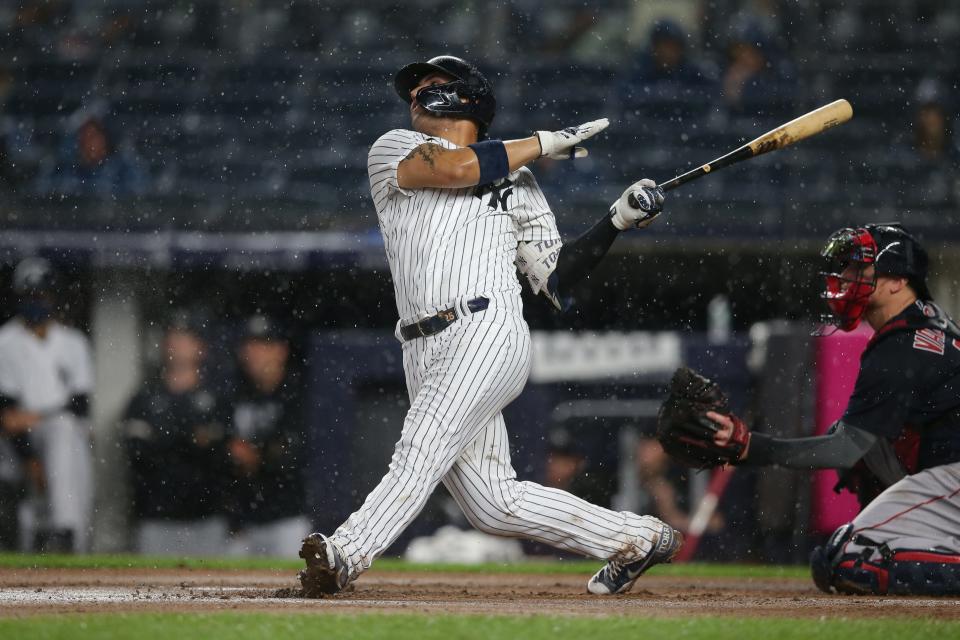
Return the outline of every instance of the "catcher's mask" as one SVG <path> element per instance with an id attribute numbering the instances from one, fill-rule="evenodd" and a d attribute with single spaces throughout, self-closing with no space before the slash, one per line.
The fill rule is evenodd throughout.
<path id="1" fill-rule="evenodd" d="M 822 294 L 830 311 L 817 335 L 826 335 L 833 332 L 823 330 L 830 325 L 844 331 L 851 331 L 859 325 L 870 297 L 876 288 L 877 277 L 881 275 L 905 277 L 918 297 L 924 300 L 931 299 L 926 283 L 928 258 L 926 253 L 916 240 L 899 223 L 877 223 L 858 228 L 842 228 L 831 235 L 821 252 L 826 266 L 821 273 L 825 280 L 825 289 Z M 872 265 L 872 273 L 868 274 Z"/>
<path id="2" fill-rule="evenodd" d="M 432 73 L 442 73 L 455 79 L 445 83 L 421 88 L 416 95 L 416 100 L 426 111 L 437 115 L 462 116 L 473 120 L 478 124 L 481 139 L 494 118 L 496 103 L 492 85 L 482 73 L 473 65 L 455 56 L 444 55 L 435 57 L 426 62 L 412 63 L 402 68 L 396 75 L 394 83 L 398 95 L 407 102 L 411 102 L 410 91 L 426 76 Z"/>

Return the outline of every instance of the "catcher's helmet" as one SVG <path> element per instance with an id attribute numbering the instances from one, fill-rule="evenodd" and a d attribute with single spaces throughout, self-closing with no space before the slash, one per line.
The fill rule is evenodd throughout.
<path id="1" fill-rule="evenodd" d="M 475 66 L 460 58 L 448 55 L 441 55 L 424 62 L 411 63 L 399 70 L 395 77 L 394 86 L 399 96 L 407 103 L 411 102 L 410 91 L 427 75 L 433 73 L 443 73 L 455 79 L 443 84 L 423 88 L 416 95 L 417 102 L 426 110 L 437 115 L 454 115 L 469 118 L 477 122 L 482 136 L 494 119 L 496 104 L 492 85 Z"/>
<path id="2" fill-rule="evenodd" d="M 831 234 L 820 255 L 825 259 L 826 267 L 822 273 L 826 282 L 826 288 L 822 295 L 830 309 L 831 315 L 826 321 L 844 331 L 850 331 L 858 326 L 869 299 L 876 287 L 876 276 L 881 275 L 905 277 L 919 299 L 932 300 L 926 281 L 929 256 L 916 240 L 900 223 L 872 223 L 859 228 L 843 228 Z M 871 264 L 874 268 L 874 275 L 868 278 L 864 276 L 867 269 Z"/>

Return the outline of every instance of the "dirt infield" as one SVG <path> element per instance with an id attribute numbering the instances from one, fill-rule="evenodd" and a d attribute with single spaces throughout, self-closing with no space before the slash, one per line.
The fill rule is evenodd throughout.
<path id="1" fill-rule="evenodd" d="M 330 613 L 400 612 L 415 613 L 534 614 L 589 616 L 651 616 L 684 617 L 710 615 L 746 617 L 871 618 L 884 617 L 960 619 L 960 601 L 951 599 L 895 598 L 827 596 L 818 592 L 808 580 L 760 578 L 729 579 L 646 576 L 630 594 L 606 598 L 587 595 L 583 590 L 588 576 L 509 574 L 423 573 L 374 571 L 362 577 L 351 591 L 322 601 L 299 598 L 293 572 L 174 569 L 149 570 L 1 569 L 0 574 L 0 616 L 26 616 L 57 613 L 158 611 L 162 612 L 247 611 Z"/>

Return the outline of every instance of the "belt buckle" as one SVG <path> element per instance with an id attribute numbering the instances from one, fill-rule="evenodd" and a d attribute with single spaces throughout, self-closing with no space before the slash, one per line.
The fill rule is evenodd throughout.
<path id="1" fill-rule="evenodd" d="M 440 312 L 436 315 L 448 323 L 454 322 L 457 318 L 456 313 L 453 309 L 449 309 Z"/>

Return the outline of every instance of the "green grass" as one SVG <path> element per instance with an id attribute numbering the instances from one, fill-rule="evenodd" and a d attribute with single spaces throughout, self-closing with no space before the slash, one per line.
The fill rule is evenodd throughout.
<path id="1" fill-rule="evenodd" d="M 265 570 L 294 571 L 302 567 L 302 561 L 290 559 L 254 558 L 198 558 L 150 557 L 127 554 L 105 555 L 32 555 L 0 553 L 0 568 L 143 569 L 242 570 Z M 499 564 L 489 563 L 474 565 L 440 564 L 414 564 L 393 558 L 381 558 L 374 564 L 374 570 L 497 573 L 591 574 L 601 565 L 596 560 L 535 560 L 514 564 Z M 809 569 L 801 566 L 781 566 L 689 563 L 657 566 L 651 571 L 652 575 L 687 577 L 724 577 L 737 578 L 750 577 L 809 578 Z"/>
<path id="2" fill-rule="evenodd" d="M 397 614 L 340 615 L 237 613 L 173 614 L 151 614 L 95 614 L 46 616 L 18 619 L 0 619 L 0 637 L 45 640 L 85 638 L 134 638 L 138 640 L 249 639 L 282 639 L 319 638 L 326 640 L 345 638 L 360 640 L 379 638 L 420 640 L 483 639 L 557 640 L 564 638 L 612 637 L 621 640 L 636 638 L 647 640 L 747 640 L 751 638 L 786 640 L 815 638 L 821 640 L 881 637 L 885 640 L 954 637 L 960 636 L 960 623 L 931 620 L 849 619 L 818 620 L 773 618 L 738 619 L 711 617 L 656 619 L 629 617 L 589 618 L 534 616 L 470 616 Z"/>

